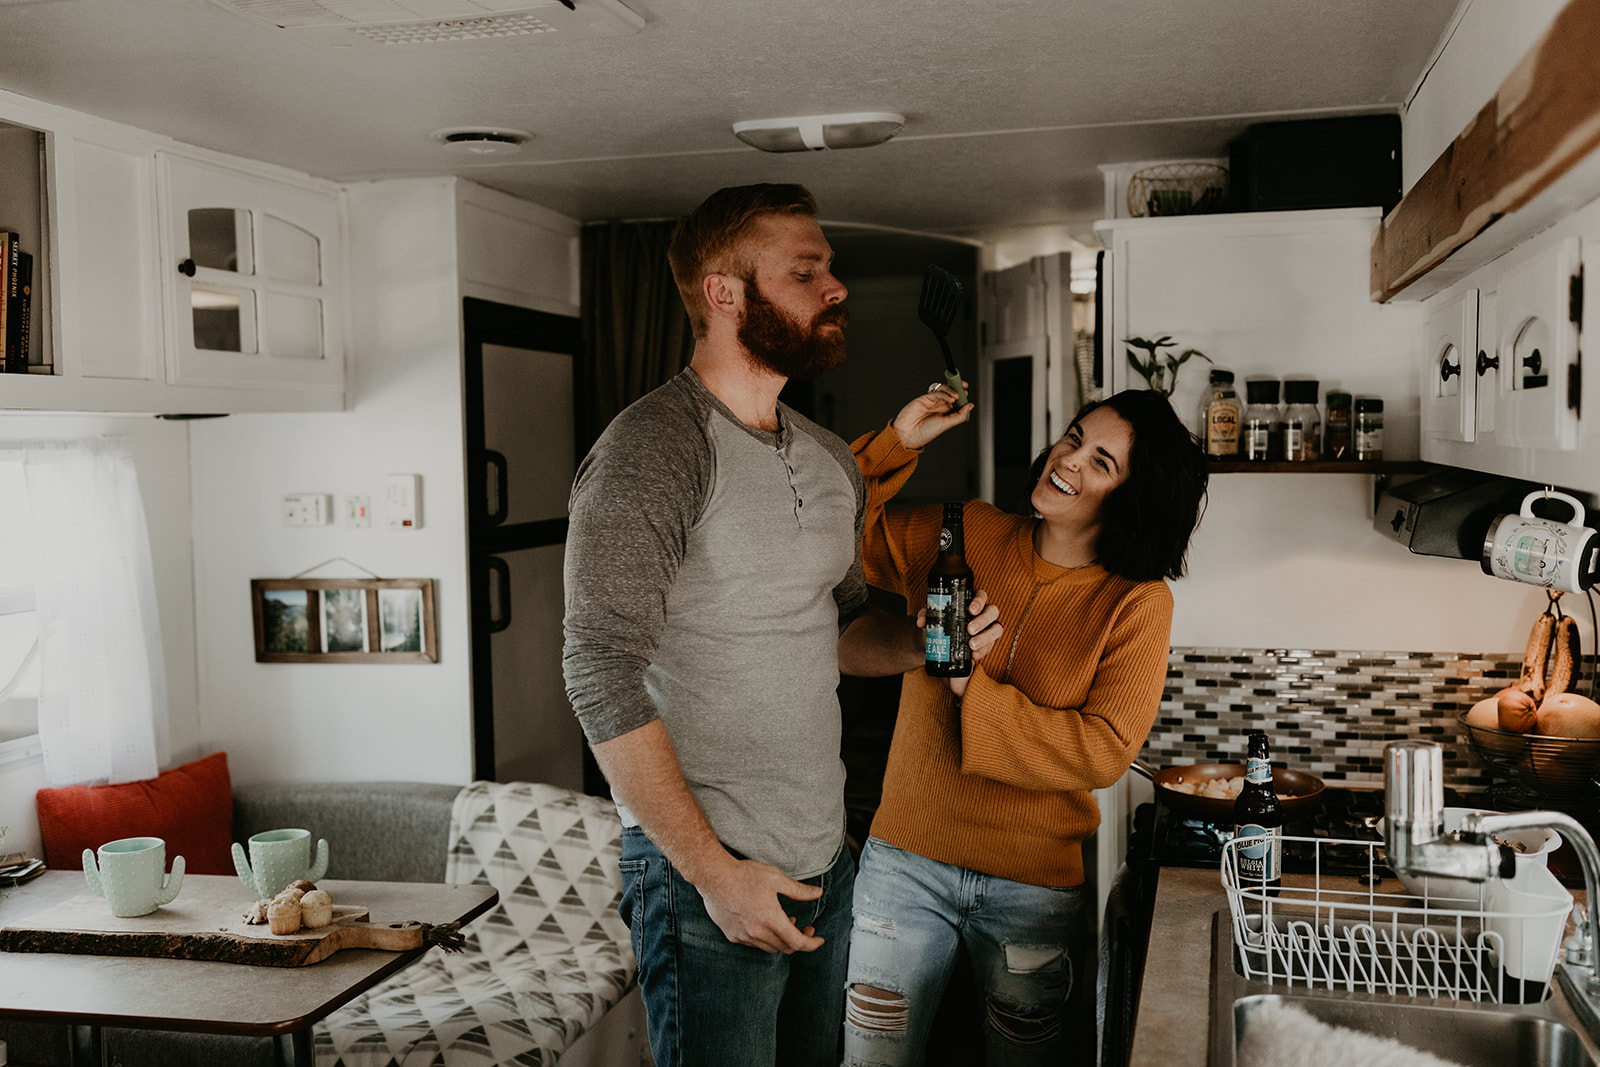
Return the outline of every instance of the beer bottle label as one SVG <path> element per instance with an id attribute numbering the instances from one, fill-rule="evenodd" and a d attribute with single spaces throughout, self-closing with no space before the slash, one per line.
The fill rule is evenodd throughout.
<path id="1" fill-rule="evenodd" d="M 1253 882 L 1276 882 L 1281 876 L 1282 863 L 1281 858 L 1282 842 L 1277 828 L 1268 829 L 1257 824 L 1243 824 L 1237 827 L 1236 836 L 1240 841 L 1237 850 L 1237 862 L 1242 884 L 1247 887 Z"/>
<path id="2" fill-rule="evenodd" d="M 951 649 L 950 636 L 946 626 L 946 622 L 952 602 L 955 598 L 950 594 L 929 592 L 928 599 L 925 638 L 926 645 L 925 658 L 927 662 L 942 663 L 949 663 L 951 659 Z"/>

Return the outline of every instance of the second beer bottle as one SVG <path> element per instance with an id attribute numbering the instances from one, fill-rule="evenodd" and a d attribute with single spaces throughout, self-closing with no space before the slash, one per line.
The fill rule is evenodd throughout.
<path id="1" fill-rule="evenodd" d="M 1242 840 L 1238 847 L 1237 860 L 1241 885 L 1246 888 L 1261 888 L 1270 896 L 1278 896 L 1282 871 L 1282 850 L 1281 831 L 1283 820 L 1280 804 L 1274 791 L 1267 733 L 1260 731 L 1250 731 L 1245 780 L 1234 807 L 1235 835 Z"/>
<path id="2" fill-rule="evenodd" d="M 930 570 L 927 582 L 927 600 L 925 670 L 927 674 L 938 677 L 966 677 L 972 672 L 972 659 L 967 625 L 970 620 L 969 609 L 974 593 L 974 575 L 964 559 L 963 508 L 962 503 L 946 503 L 943 508 L 938 557 Z"/>

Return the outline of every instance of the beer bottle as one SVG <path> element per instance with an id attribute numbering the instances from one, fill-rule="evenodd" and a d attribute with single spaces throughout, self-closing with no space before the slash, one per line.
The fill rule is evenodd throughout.
<path id="1" fill-rule="evenodd" d="M 967 624 L 970 620 L 969 609 L 974 593 L 974 577 L 964 558 L 963 509 L 962 503 L 944 503 L 938 558 L 930 570 L 927 582 L 927 613 L 925 635 L 925 672 L 936 677 L 965 677 L 971 674 L 972 660 Z"/>
<path id="2" fill-rule="evenodd" d="M 1235 836 L 1242 841 L 1237 847 L 1236 857 L 1241 887 L 1265 887 L 1268 894 L 1275 897 L 1281 884 L 1282 864 L 1281 831 L 1283 820 L 1280 804 L 1273 788 L 1267 734 L 1261 731 L 1250 731 L 1245 781 L 1234 806 Z"/>

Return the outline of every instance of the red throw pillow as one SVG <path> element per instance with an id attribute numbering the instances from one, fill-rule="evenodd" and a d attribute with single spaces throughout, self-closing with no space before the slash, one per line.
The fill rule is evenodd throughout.
<path id="1" fill-rule="evenodd" d="M 47 867 L 55 869 L 81 869 L 83 849 L 96 849 L 108 841 L 135 836 L 163 837 L 169 866 L 175 856 L 184 856 L 187 873 L 222 875 L 233 874 L 231 785 L 225 751 L 164 771 L 155 779 L 111 785 L 73 786 L 36 791 L 37 812 Z"/>

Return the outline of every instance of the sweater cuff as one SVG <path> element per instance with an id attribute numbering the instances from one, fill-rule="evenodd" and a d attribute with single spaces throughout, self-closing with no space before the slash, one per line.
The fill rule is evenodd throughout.
<path id="1" fill-rule="evenodd" d="M 851 447 L 863 476 L 869 478 L 886 476 L 916 462 L 922 451 L 907 448 L 892 427 L 892 421 L 881 429 L 862 436 L 852 443 Z"/>

